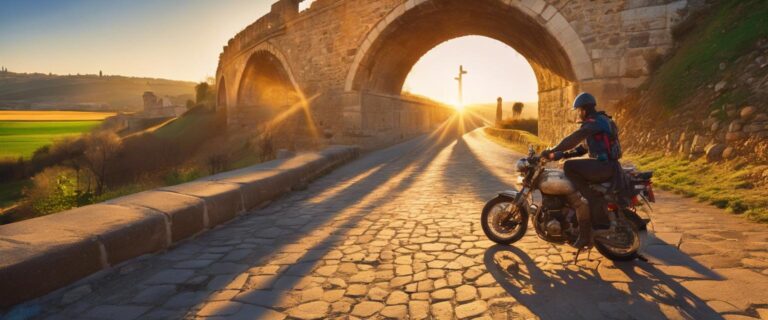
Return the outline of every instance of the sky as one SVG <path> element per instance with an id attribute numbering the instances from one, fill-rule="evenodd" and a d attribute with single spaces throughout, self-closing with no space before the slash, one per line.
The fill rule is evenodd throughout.
<path id="1" fill-rule="evenodd" d="M 222 47 L 235 34 L 270 10 L 273 0 L 112 0 L 0 0 L 0 64 L 13 72 L 35 72 L 61 74 L 97 74 L 101 70 L 103 74 L 163 78 L 176 80 L 201 81 L 214 74 Z M 465 76 L 464 89 L 465 104 L 494 101 L 498 95 L 509 101 L 536 101 L 536 82 L 531 69 L 525 59 L 503 43 L 483 37 L 471 36 L 451 40 L 436 47 L 424 56 L 413 68 L 404 86 L 405 90 L 453 104 L 457 103 L 457 84 L 454 79 L 461 63 L 470 72 Z M 302 9 L 311 4 L 309 0 L 302 3 Z"/>
<path id="2" fill-rule="evenodd" d="M 505 101 L 538 102 L 538 87 L 532 68 L 525 58 L 506 44 L 490 38 L 479 36 L 465 36 L 444 42 L 428 52 L 414 65 L 405 82 L 402 90 L 433 98 L 445 103 L 458 105 L 458 82 L 454 79 L 458 76 L 460 64 L 467 73 L 463 77 L 463 99 L 465 105 L 481 103 L 495 102 L 497 97 L 501 97 Z"/>
<path id="3" fill-rule="evenodd" d="M 228 40 L 245 27 L 270 10 L 271 0 L 73 0 L 0 0 L 0 65 L 6 66 L 10 71 L 67 74 L 85 73 L 95 74 L 102 70 L 106 74 L 116 74 L 130 76 L 145 76 L 178 80 L 201 81 L 208 76 L 214 76 L 219 53 Z"/>

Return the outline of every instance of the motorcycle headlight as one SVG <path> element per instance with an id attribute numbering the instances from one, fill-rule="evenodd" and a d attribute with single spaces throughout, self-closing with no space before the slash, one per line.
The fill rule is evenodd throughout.
<path id="1" fill-rule="evenodd" d="M 525 172 L 529 168 L 529 164 L 527 160 L 527 159 L 522 158 L 524 159 L 519 159 L 516 164 L 517 171 L 520 172 Z"/>

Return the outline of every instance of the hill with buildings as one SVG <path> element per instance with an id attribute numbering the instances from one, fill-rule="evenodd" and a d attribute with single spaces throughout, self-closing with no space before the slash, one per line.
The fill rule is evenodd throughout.
<path id="1" fill-rule="evenodd" d="M 161 97 L 169 97 L 174 104 L 184 105 L 187 99 L 194 99 L 194 89 L 195 83 L 189 82 L 150 78 L 142 78 L 118 76 L 84 75 L 70 75 L 66 76 L 39 74 L 15 73 L 7 72 L 0 72 L 0 109 L 56 109 L 100 111 L 136 111 L 141 109 L 143 105 L 142 94 L 147 91 L 151 91 Z"/>

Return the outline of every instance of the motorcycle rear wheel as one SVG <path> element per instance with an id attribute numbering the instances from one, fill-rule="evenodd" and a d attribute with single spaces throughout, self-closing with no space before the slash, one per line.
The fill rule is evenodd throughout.
<path id="1" fill-rule="evenodd" d="M 642 236 L 635 223 L 629 220 L 623 220 L 620 224 L 619 228 L 625 228 L 625 232 L 630 233 L 632 238 L 628 240 L 630 244 L 628 249 L 614 247 L 607 243 L 602 242 L 597 239 L 594 241 L 595 247 L 601 254 L 610 260 L 615 261 L 631 261 L 637 259 L 639 256 L 638 252 L 640 249 L 642 241 Z"/>
<path id="2" fill-rule="evenodd" d="M 500 244 L 508 245 L 521 239 L 526 233 L 528 222 L 528 215 L 527 208 L 520 208 L 513 203 L 513 200 L 507 197 L 498 196 L 488 201 L 483 209 L 481 217 L 481 226 L 486 236 L 491 240 Z M 510 214 L 512 217 L 504 217 L 505 214 Z M 504 212 L 506 210 L 510 211 Z M 509 220 L 514 219 L 514 221 Z"/>

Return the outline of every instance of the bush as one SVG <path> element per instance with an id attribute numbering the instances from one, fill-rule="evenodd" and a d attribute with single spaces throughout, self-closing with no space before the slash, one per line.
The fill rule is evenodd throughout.
<path id="1" fill-rule="evenodd" d="M 44 215 L 70 209 L 72 208 L 91 203 L 92 199 L 92 195 L 88 192 L 81 189 L 79 185 L 81 181 L 79 173 L 71 169 L 59 166 L 55 166 L 46 169 L 36 175 L 32 178 L 33 186 L 23 191 L 29 204 L 36 215 Z"/>
<path id="2" fill-rule="evenodd" d="M 176 185 L 192 181 L 199 178 L 205 176 L 198 170 L 193 168 L 191 169 L 179 169 L 177 168 L 172 170 L 164 177 L 164 181 L 165 185 Z"/>

